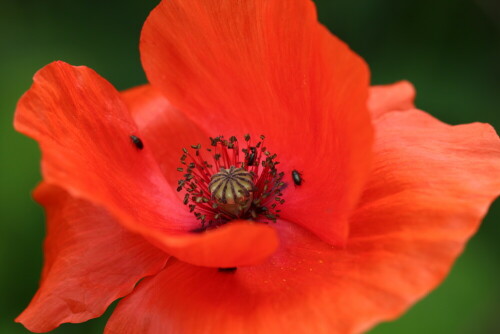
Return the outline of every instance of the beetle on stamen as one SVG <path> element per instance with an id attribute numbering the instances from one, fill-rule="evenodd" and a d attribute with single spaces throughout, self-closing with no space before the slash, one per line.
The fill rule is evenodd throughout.
<path id="1" fill-rule="evenodd" d="M 250 152 L 251 152 L 248 156 L 247 165 L 249 166 L 253 166 L 255 164 L 256 154 L 257 154 L 256 151 L 257 151 L 256 147 L 250 147 Z"/>

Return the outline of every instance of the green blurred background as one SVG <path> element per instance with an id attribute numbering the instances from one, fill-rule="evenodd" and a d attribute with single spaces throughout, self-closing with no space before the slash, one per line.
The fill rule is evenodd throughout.
<path id="1" fill-rule="evenodd" d="M 0 147 L 0 334 L 28 333 L 22 326 L 13 322 L 14 317 L 22 311 L 36 290 L 42 263 L 41 245 L 44 235 L 44 220 L 42 210 L 30 199 L 30 192 L 40 179 L 38 147 L 35 142 L 13 131 L 12 122 L 16 101 L 29 87 L 34 73 L 49 62 L 60 59 L 75 65 L 86 65 L 94 69 L 121 90 L 146 82 L 139 59 L 138 42 L 142 23 L 157 1 L 77 0 L 0 0 Z M 500 8 L 498 0 L 429 0 L 411 1 L 391 0 L 353 1 L 317 0 L 320 20 L 368 61 L 371 67 L 373 84 L 391 83 L 403 79 L 412 81 L 417 89 L 417 105 L 442 120 L 452 124 L 480 121 L 490 123 L 500 130 Z M 380 325 L 370 333 L 500 333 L 500 283 L 500 257 L 499 234 L 500 201 L 493 206 L 480 231 L 471 241 L 444 284 L 395 322 Z M 77 325 L 63 325 L 53 333 L 102 333 L 108 313 L 105 317 Z"/>

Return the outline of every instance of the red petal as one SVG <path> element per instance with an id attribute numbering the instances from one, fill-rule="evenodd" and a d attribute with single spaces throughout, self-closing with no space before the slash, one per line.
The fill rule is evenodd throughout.
<path id="1" fill-rule="evenodd" d="M 136 149 L 129 135 L 140 135 L 120 95 L 110 84 L 86 67 L 73 67 L 62 62 L 55 62 L 36 73 L 33 86 L 19 101 L 15 119 L 16 129 L 37 140 L 43 152 L 42 171 L 45 181 L 61 187 L 77 198 L 84 198 L 106 209 L 130 230 L 140 233 L 160 248 L 184 261 L 202 265 L 215 266 L 225 265 L 236 257 L 228 251 L 220 253 L 218 258 L 206 259 L 204 255 L 183 249 L 201 243 L 196 249 L 203 250 L 203 245 L 217 239 L 226 240 L 228 234 L 235 233 L 232 238 L 239 239 L 240 227 L 236 226 L 196 235 L 186 232 L 199 227 L 199 223 L 180 202 L 175 191 L 165 180 L 145 141 L 143 150 Z M 243 241 L 240 248 L 235 250 L 235 254 L 246 254 L 244 264 L 260 262 L 264 253 L 272 249 L 273 243 L 258 250 L 242 248 L 247 244 Z M 274 231 L 251 225 L 246 229 L 255 229 L 254 233 L 268 235 L 262 240 L 274 240 Z"/>
<path id="2" fill-rule="evenodd" d="M 375 147 L 373 171 L 356 215 L 374 214 L 369 210 L 377 210 L 378 217 L 385 222 L 365 230 L 359 225 L 358 234 L 362 231 L 368 235 L 385 234 L 387 230 L 398 231 L 402 237 L 408 238 L 415 234 L 414 229 L 419 229 L 419 233 L 430 239 L 452 237 L 457 233 L 462 236 L 468 236 L 476 230 L 481 218 L 486 212 L 491 202 L 500 192 L 500 140 L 491 125 L 477 123 L 464 125 L 452 126 L 442 123 L 426 113 L 418 110 L 409 110 L 402 113 L 386 113 L 376 121 L 377 137 Z M 408 220 L 406 224 L 401 224 L 401 220 Z"/>
<path id="3" fill-rule="evenodd" d="M 119 303 L 108 323 L 105 333 L 136 334 L 143 333 L 156 334 L 185 333 L 194 334 L 220 333 L 243 334 L 254 333 L 265 334 L 283 333 L 310 334 L 349 333 L 346 316 L 364 321 L 362 311 L 370 305 L 370 300 L 351 299 L 366 290 L 373 294 L 379 293 L 361 282 L 350 280 L 349 270 L 355 271 L 351 258 L 357 255 L 346 250 L 334 249 L 303 228 L 280 220 L 275 227 L 279 230 L 281 242 L 279 251 L 263 264 L 258 266 L 238 268 L 235 272 L 221 272 L 217 270 L 197 267 L 173 260 L 167 265 L 166 269 L 153 278 L 143 280 L 133 293 Z"/>
<path id="4" fill-rule="evenodd" d="M 402 111 L 414 108 L 415 90 L 412 84 L 407 81 L 402 81 L 391 85 L 375 86 L 370 87 L 370 94 L 368 102 L 368 106 L 372 116 L 375 119 L 383 115 L 384 113 L 394 111 Z"/>
<path id="5" fill-rule="evenodd" d="M 143 280 L 135 291 L 120 302 L 108 323 L 106 333 L 134 334 L 143 333 L 187 333 L 191 334 L 212 333 L 245 334 L 249 333 L 346 334 L 366 331 L 378 322 L 395 318 L 442 281 L 467 240 L 476 230 L 488 207 L 500 192 L 500 141 L 490 126 L 477 124 L 452 127 L 444 124 L 419 111 L 404 112 L 386 114 L 377 122 L 376 158 L 372 176 L 362 202 L 352 218 L 350 238 L 345 249 L 336 249 L 318 240 L 315 236 L 295 225 L 280 221 L 276 225 L 281 241 L 279 251 L 260 266 L 241 268 L 231 273 L 196 267 L 173 260 L 155 277 Z"/>
<path id="6" fill-rule="evenodd" d="M 286 180 L 292 186 L 291 171 L 295 169 L 302 172 L 305 182 L 300 188 L 294 189 L 290 186 L 285 195 L 287 202 L 283 211 L 287 218 L 312 230 L 327 241 L 342 244 L 346 239 L 348 227 L 347 218 L 358 198 L 368 171 L 371 152 L 372 130 L 366 104 L 368 93 L 368 71 L 364 62 L 317 22 L 314 4 L 307 0 L 207 1 L 174 0 L 162 2 L 151 14 L 145 24 L 141 38 L 141 52 L 143 64 L 151 83 L 160 89 L 171 102 L 212 135 L 266 135 L 266 147 L 279 156 L 281 170 L 287 173 Z"/>
<path id="7" fill-rule="evenodd" d="M 257 223 L 253 223 L 246 221 L 233 221 L 219 228 L 200 234 L 191 234 L 182 236 L 178 236 L 174 239 L 168 241 L 169 245 L 175 252 L 176 258 L 196 265 L 203 266 L 220 267 L 224 268 L 228 267 L 245 266 L 257 264 L 261 262 L 276 251 L 279 243 L 276 233 L 272 228 L 264 224 Z"/>
<path id="8" fill-rule="evenodd" d="M 166 254 L 151 245 L 140 236 L 130 233 L 121 226 L 104 210 L 86 201 L 75 199 L 58 187 L 41 184 L 34 193 L 36 200 L 45 206 L 47 217 L 47 237 L 45 241 L 45 261 L 40 288 L 28 307 L 16 320 L 26 326 L 30 331 L 45 332 L 53 329 L 64 322 L 81 322 L 100 316 L 113 301 L 128 294 L 142 277 L 155 274 L 163 268 L 168 258 Z"/>
<path id="9" fill-rule="evenodd" d="M 208 142 L 208 135 L 194 123 L 189 120 L 185 115 L 173 107 L 167 99 L 160 92 L 149 85 L 144 85 L 126 91 L 122 93 L 124 100 L 127 104 L 138 127 L 144 142 L 147 142 L 166 179 L 172 187 L 177 187 L 177 182 L 183 175 L 175 169 L 180 166 L 180 158 L 182 154 L 182 148 L 200 143 L 204 143 Z"/>

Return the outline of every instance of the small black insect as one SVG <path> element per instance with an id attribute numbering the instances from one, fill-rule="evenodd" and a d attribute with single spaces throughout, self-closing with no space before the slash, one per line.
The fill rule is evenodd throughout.
<path id="1" fill-rule="evenodd" d="M 256 156 L 256 148 L 254 147 L 250 147 L 250 150 L 251 152 L 248 157 L 248 166 L 253 166 L 255 162 Z"/>
<path id="2" fill-rule="evenodd" d="M 221 272 L 235 272 L 237 269 L 237 267 L 230 267 L 228 268 L 218 268 L 218 271 Z"/>
<path id="3" fill-rule="evenodd" d="M 134 135 L 130 135 L 130 138 L 133 143 L 136 147 L 137 149 L 142 150 L 144 147 L 144 145 L 141 139 L 138 137 Z"/>
<path id="4" fill-rule="evenodd" d="M 294 183 L 296 186 L 300 186 L 302 184 L 303 180 L 301 174 L 296 170 L 292 170 L 292 179 Z"/>

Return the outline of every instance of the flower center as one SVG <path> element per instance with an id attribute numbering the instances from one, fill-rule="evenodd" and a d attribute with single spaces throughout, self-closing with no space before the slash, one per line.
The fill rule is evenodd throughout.
<path id="1" fill-rule="evenodd" d="M 211 198 L 218 204 L 221 209 L 237 216 L 240 216 L 250 208 L 253 197 L 254 184 L 252 175 L 243 168 L 236 168 L 231 165 L 229 169 L 222 168 L 219 173 L 217 173 L 211 176 L 211 181 L 209 184 L 209 190 L 211 194 Z"/>
<path id="2" fill-rule="evenodd" d="M 281 192 L 285 185 L 282 181 L 284 173 L 279 173 L 275 167 L 280 163 L 275 160 L 278 155 L 269 153 L 264 145 L 265 136 L 260 136 L 260 141 L 252 143 L 250 135 L 244 135 L 245 143 L 241 149 L 237 138 L 233 136 L 227 140 L 222 136 L 211 139 L 211 147 L 202 150 L 201 144 L 191 146 L 195 153 L 184 148 L 180 161 L 183 167 L 177 169 L 184 174 L 182 179 L 178 181 L 178 191 L 185 190 L 184 203 L 202 224 L 202 229 L 213 228 L 224 224 L 235 219 L 244 219 L 262 222 L 276 222 L 280 211 L 277 206 L 284 203 Z"/>

